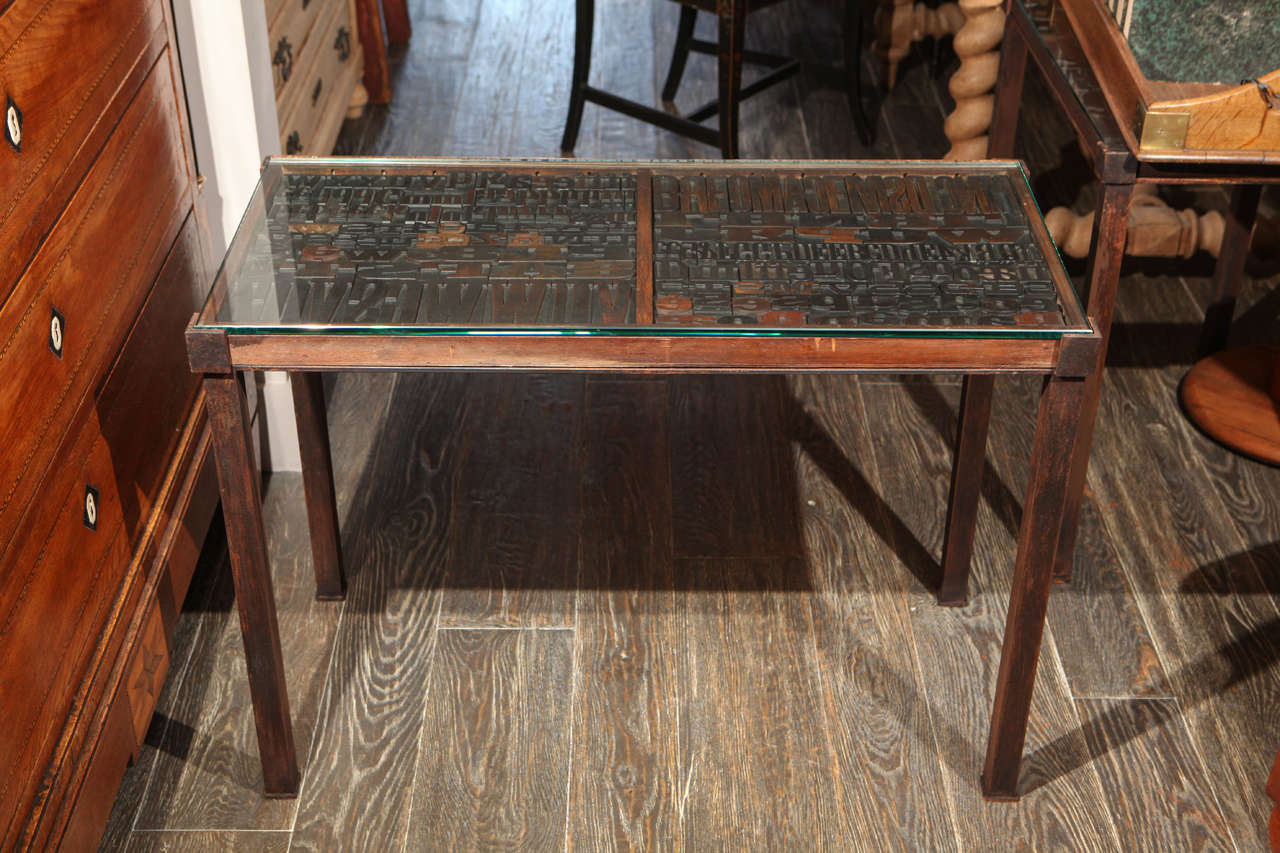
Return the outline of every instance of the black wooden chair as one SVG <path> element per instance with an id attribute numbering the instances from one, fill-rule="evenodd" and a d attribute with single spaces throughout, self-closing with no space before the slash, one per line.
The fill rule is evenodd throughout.
<path id="1" fill-rule="evenodd" d="M 746 15 L 779 0 L 674 0 L 681 5 L 677 37 L 661 98 L 672 111 L 662 110 L 589 86 L 589 78 L 594 16 L 594 0 L 577 0 L 574 63 L 569 109 L 561 147 L 565 157 L 573 154 L 584 105 L 588 101 L 719 148 L 723 158 L 737 158 L 740 101 L 794 75 L 801 65 L 797 59 L 744 49 Z M 844 0 L 844 71 L 848 100 L 857 132 L 865 145 L 871 143 L 870 129 L 862 109 L 860 48 L 862 39 L 861 0 Z M 674 113 L 672 105 L 691 51 L 717 56 L 718 65 L 718 98 L 682 116 Z M 718 17 L 718 41 L 714 43 L 692 37 L 698 11 L 713 13 Z M 743 62 L 769 68 L 769 73 L 744 88 L 741 81 Z M 699 123 L 717 114 L 718 128 L 712 128 Z"/>

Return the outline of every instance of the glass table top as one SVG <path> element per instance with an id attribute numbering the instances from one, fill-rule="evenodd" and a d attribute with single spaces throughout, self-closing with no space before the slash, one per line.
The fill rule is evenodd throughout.
<path id="1" fill-rule="evenodd" d="M 1055 337 L 1089 329 L 1017 163 L 718 162 L 450 161 L 445 160 L 270 158 L 196 325 L 242 334 L 510 334 Z"/>

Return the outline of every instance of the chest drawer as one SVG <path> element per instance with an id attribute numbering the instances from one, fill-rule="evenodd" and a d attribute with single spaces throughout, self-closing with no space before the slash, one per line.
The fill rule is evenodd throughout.
<path id="1" fill-rule="evenodd" d="M 0 142 L 0 254 L 0 305 L 4 302 L 30 257 L 48 231 L 164 45 L 166 32 L 160 0 L 15 0 L 0 13 L 0 103 L 4 109 L 4 141 Z"/>
<path id="2" fill-rule="evenodd" d="M 191 203 L 184 152 L 169 64 L 161 57 L 48 238 L 0 311 L 0 448 L 0 543 L 7 542 L 81 400 L 101 383 L 153 281 Z"/>
<path id="3" fill-rule="evenodd" d="M 318 27 L 306 59 L 304 75 L 297 80 L 298 86 L 279 113 L 282 149 L 287 154 L 327 154 L 331 151 L 347 109 L 361 64 L 356 33 L 347 0 L 338 0 L 333 6 L 332 13 Z"/>
<path id="4" fill-rule="evenodd" d="M 31 762 L 31 755 L 45 755 L 74 707 L 85 669 L 115 601 L 163 481 L 165 467 L 195 398 L 195 379 L 186 368 L 182 329 L 195 307 L 199 246 L 193 219 L 188 218 L 125 345 L 97 399 L 83 405 L 29 507 L 9 550 L 0 559 L 0 695 L 5 697 L 6 723 L 15 737 L 0 738 L 0 767 L 20 767 L 45 768 L 49 759 Z M 32 796 L 41 774 L 23 780 L 10 773 L 0 779 L 0 806 L 9 811 Z"/>
<path id="5" fill-rule="evenodd" d="M 336 0 L 279 0 L 273 9 L 268 7 L 268 24 L 274 86 L 278 110 L 284 101 L 291 83 L 296 87 L 296 81 L 305 64 L 304 60 L 308 51 L 314 50 L 311 39 L 320 35 L 317 30 L 329 16 Z"/>

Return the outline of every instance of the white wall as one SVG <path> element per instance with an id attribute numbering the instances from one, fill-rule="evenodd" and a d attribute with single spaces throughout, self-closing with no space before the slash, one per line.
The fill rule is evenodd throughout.
<path id="1" fill-rule="evenodd" d="M 265 7 L 262 0 L 173 0 L 174 18 L 192 128 L 198 172 L 204 180 L 199 199 L 209 228 L 215 253 L 223 253 L 254 191 L 263 158 L 280 152 Z M 277 470 L 299 470 L 300 465 L 290 391 L 285 373 L 268 372 L 260 387 L 248 382 L 251 399 L 260 392 L 263 405 L 254 409 L 258 417 L 265 417 L 267 441 L 265 466 Z"/>

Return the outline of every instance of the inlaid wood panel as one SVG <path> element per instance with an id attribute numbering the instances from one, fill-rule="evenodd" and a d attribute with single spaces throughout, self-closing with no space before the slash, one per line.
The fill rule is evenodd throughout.
<path id="1" fill-rule="evenodd" d="M 4 303 L 40 242 L 48 235 L 63 208 L 165 45 L 166 27 L 159 0 L 16 0 L 5 5 L 0 20 L 0 73 L 7 144 L 0 143 L 0 185 L 6 188 L 0 207 L 0 257 L 7 259 L 0 271 L 0 304 Z M 66 61 L 71 48 L 82 61 Z"/>
<path id="2" fill-rule="evenodd" d="M 7 414 L 0 422 L 0 443 L 8 449 L 0 461 L 0 541 L 8 541 L 80 402 L 105 372 L 116 350 L 101 343 L 121 340 L 132 322 L 190 206 L 190 189 L 182 178 L 186 173 L 185 153 L 168 64 L 158 63 L 62 218 L 65 224 L 43 247 L 0 312 L 0 406 Z M 120 216 L 123 209 L 139 211 L 138 216 Z M 93 287 L 85 286 L 86 275 L 92 275 Z M 118 245 L 124 251 L 106 251 Z"/>

